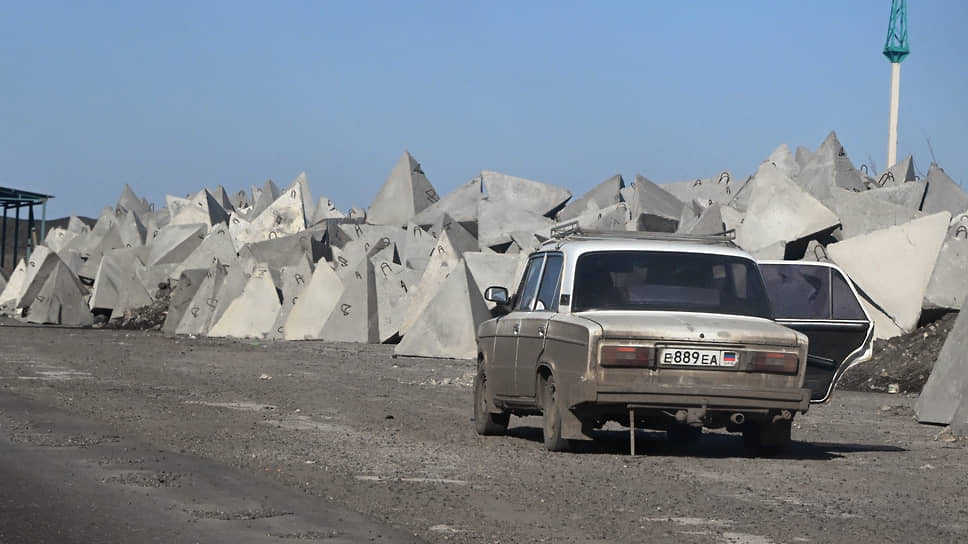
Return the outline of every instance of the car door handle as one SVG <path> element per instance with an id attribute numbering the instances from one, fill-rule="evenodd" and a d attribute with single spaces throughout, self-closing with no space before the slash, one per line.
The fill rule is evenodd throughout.
<path id="1" fill-rule="evenodd" d="M 544 328 L 540 328 L 536 331 L 538 335 L 543 337 L 545 333 L 545 329 Z"/>
<path id="2" fill-rule="evenodd" d="M 515 324 L 512 329 L 512 333 L 516 335 L 520 333 L 520 324 Z"/>

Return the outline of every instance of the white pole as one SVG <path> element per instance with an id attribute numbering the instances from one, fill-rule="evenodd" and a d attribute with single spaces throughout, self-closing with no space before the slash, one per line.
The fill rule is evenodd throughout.
<path id="1" fill-rule="evenodd" d="M 889 123 L 889 134 L 887 158 L 887 168 L 894 166 L 896 162 L 899 98 L 900 63 L 892 63 L 891 80 L 890 110 Z"/>

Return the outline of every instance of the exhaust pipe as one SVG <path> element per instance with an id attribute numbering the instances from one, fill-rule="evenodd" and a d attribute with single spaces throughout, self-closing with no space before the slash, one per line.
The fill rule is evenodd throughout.
<path id="1" fill-rule="evenodd" d="M 730 417 L 731 422 L 736 425 L 742 425 L 745 421 L 745 415 L 742 413 L 733 413 Z"/>

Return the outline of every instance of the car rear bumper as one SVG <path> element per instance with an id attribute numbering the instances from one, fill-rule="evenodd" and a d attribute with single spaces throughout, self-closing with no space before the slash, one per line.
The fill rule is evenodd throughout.
<path id="1" fill-rule="evenodd" d="M 631 390 L 620 388 L 603 388 L 591 386 L 571 400 L 573 406 L 580 404 L 621 405 L 636 407 L 673 410 L 693 408 L 704 408 L 708 410 L 734 410 L 755 411 L 787 410 L 805 413 L 810 405 L 810 390 L 805 388 L 767 389 L 749 389 L 702 387 L 668 387 L 638 388 Z"/>

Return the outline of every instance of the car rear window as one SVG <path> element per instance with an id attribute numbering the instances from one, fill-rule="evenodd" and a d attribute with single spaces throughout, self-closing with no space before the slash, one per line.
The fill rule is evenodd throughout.
<path id="1" fill-rule="evenodd" d="M 573 293 L 573 311 L 604 310 L 646 310 L 721 313 L 771 318 L 770 307 L 759 271 L 753 260 L 724 255 L 679 252 L 627 251 L 623 252 L 591 252 L 580 256 L 576 266 Z"/>

